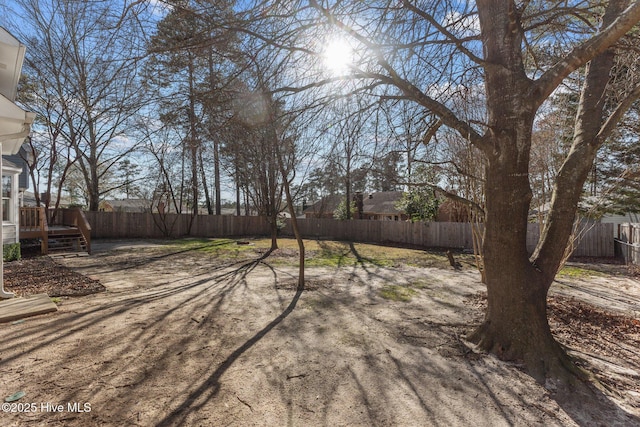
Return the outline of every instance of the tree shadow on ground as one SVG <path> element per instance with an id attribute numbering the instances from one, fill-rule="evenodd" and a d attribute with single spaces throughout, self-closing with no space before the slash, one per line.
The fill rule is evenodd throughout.
<path id="1" fill-rule="evenodd" d="M 220 379 L 229 368 L 246 352 L 290 315 L 294 310 L 301 296 L 305 289 L 304 283 L 299 283 L 294 296 L 285 310 L 243 344 L 234 350 L 200 386 L 186 397 L 180 406 L 163 418 L 157 425 L 162 426 L 182 425 L 191 412 L 196 412 L 206 404 L 208 400 L 214 398 L 218 393 L 220 389 Z M 271 251 L 270 251 L 261 258 L 261 260 L 267 258 Z M 196 403 L 203 398 L 202 403 Z"/>
<path id="2" fill-rule="evenodd" d="M 636 426 L 640 425 L 640 417 L 634 415 L 626 411 L 613 401 L 611 397 L 607 395 L 595 387 L 593 383 L 580 383 L 575 386 L 569 387 L 561 387 L 550 394 L 551 398 L 580 426 L 589 426 L 593 425 L 602 426 L 608 425 L 629 426 Z"/>
<path id="3" fill-rule="evenodd" d="M 172 250 L 163 250 L 163 253 L 150 256 L 146 256 L 143 254 L 139 256 L 131 256 L 125 266 L 120 263 L 111 269 L 105 269 L 100 272 L 107 273 L 116 271 L 129 270 L 135 269 L 172 258 L 178 258 L 184 255 L 204 250 L 210 250 L 217 247 L 224 247 L 228 244 L 228 240 L 215 240 L 189 247 Z M 93 265 L 87 265 L 87 268 L 102 266 L 99 255 L 108 255 L 111 251 L 101 251 L 95 254 L 96 263 Z M 219 267 L 229 267 L 235 265 L 239 265 L 252 261 L 245 259 L 241 259 Z M 271 248 L 258 257 L 257 261 L 265 259 L 272 253 Z"/>
<path id="4" fill-rule="evenodd" d="M 35 344 L 31 347 L 31 351 L 43 348 L 56 341 L 64 340 L 85 329 L 105 321 L 105 316 L 118 316 L 152 303 L 157 303 L 205 286 L 213 281 L 217 283 L 228 283 L 217 293 L 219 297 L 214 309 L 220 306 L 225 297 L 233 288 L 239 284 L 261 263 L 269 256 L 269 252 L 251 261 L 246 261 L 238 266 L 238 262 L 227 265 L 226 267 L 235 267 L 231 270 L 225 271 L 225 267 L 217 267 L 213 272 L 222 271 L 213 277 L 204 277 L 197 280 L 197 275 L 193 276 L 194 280 L 182 285 L 170 286 L 170 282 L 155 285 L 156 290 L 148 292 L 141 296 L 132 295 L 123 300 L 115 300 L 84 312 L 73 314 L 70 319 L 56 319 L 49 324 L 52 333 L 46 334 L 44 338 L 35 339 Z M 183 301 L 178 305 L 165 311 L 163 317 L 168 317 L 176 310 L 199 297 L 199 294 L 194 294 Z M 14 334 L 10 337 L 14 340 L 27 337 L 38 332 L 34 329 L 25 329 L 22 333 Z M 5 350 L 12 349 L 12 345 L 6 341 L 1 348 Z M 11 356 L 1 359 L 6 362 L 13 360 L 16 356 Z M 70 320 L 73 327 L 62 326 Z"/>
<path id="5" fill-rule="evenodd" d="M 523 375 L 514 376 L 515 368 L 507 363 L 485 367 L 492 357 L 469 354 L 458 343 L 462 328 L 451 325 L 452 318 L 441 318 L 438 312 L 425 312 L 424 305 L 363 299 L 357 286 L 337 286 L 333 282 L 302 298 L 303 289 L 290 287 L 275 299 L 273 292 L 282 279 L 262 258 L 206 276 L 191 275 L 188 280 L 156 284 L 149 293 L 136 290 L 91 305 L 91 298 L 50 320 L 20 325 L 0 341 L 5 379 L 23 376 L 32 398 L 78 401 L 89 396 L 95 400 L 91 415 L 98 425 L 154 425 L 275 424 L 274 417 L 265 422 L 265 402 L 280 405 L 271 412 L 283 424 L 312 425 L 334 425 L 337 418 L 361 425 L 397 425 L 406 419 L 422 425 L 443 425 L 442 413 L 464 426 L 491 415 L 496 425 L 535 424 L 546 417 L 520 419 L 518 407 L 536 406 L 541 399 L 550 400 L 538 386 L 533 395 L 515 393 L 531 381 Z M 561 402 L 562 407 L 578 424 L 589 425 L 603 412 L 601 424 L 610 425 L 609 420 L 625 420 L 624 426 L 639 421 L 622 415 L 611 401 L 600 402 L 592 395 L 577 402 Z M 49 344 L 65 344 L 57 358 L 48 361 Z M 269 268 L 258 285 L 256 275 L 247 276 L 260 265 Z M 113 335 L 105 335 L 103 326 L 116 322 L 123 326 Z M 469 411 L 464 402 L 477 400 L 483 402 L 475 414 Z M 88 425 L 88 418 L 77 416 L 77 420 L 62 420 L 67 425 Z M 29 422 L 60 422 L 50 414 Z M 511 384 L 492 381 L 503 376 L 517 379 Z M 547 412 L 551 424 L 558 425 L 558 413 Z M 260 301 L 248 302 L 249 293 L 259 293 Z M 262 310 L 262 317 L 256 322 L 252 310 Z M 251 394 L 243 387 L 264 386 Z M 280 399 L 259 395 L 263 392 L 280 395 Z M 441 301 L 425 291 L 420 297 Z M 134 360 L 144 360 L 132 368 Z M 141 310 L 145 316 L 133 316 Z"/>
<path id="6" fill-rule="evenodd" d="M 80 360 L 102 360 L 91 355 L 99 355 L 102 349 L 117 348 L 103 367 L 92 368 L 82 376 L 88 380 L 94 382 L 105 376 L 120 375 L 117 371 L 108 373 L 112 360 L 126 360 L 157 339 L 163 328 L 163 323 L 167 322 L 180 310 L 189 305 L 190 312 L 216 312 L 231 291 L 246 283 L 247 276 L 270 255 L 268 251 L 260 257 L 211 277 L 195 278 L 179 284 L 169 282 L 158 284 L 143 293 L 133 292 L 129 295 L 76 312 L 72 312 L 46 320 L 42 323 L 27 324 L 17 332 L 2 338 L 3 364 L 15 363 L 20 364 L 25 355 L 24 348 L 17 342 L 28 342 L 28 355 L 48 350 L 49 346 L 63 342 L 77 342 L 78 344 L 64 349 L 65 358 L 54 362 L 57 358 L 46 360 L 55 364 L 53 378 Z M 144 376 L 133 370 L 135 377 L 120 387 L 137 389 L 156 373 L 172 369 L 169 361 L 189 346 L 191 338 L 188 333 L 181 336 L 168 336 L 160 350 L 162 354 L 153 356 L 156 363 L 145 368 Z M 234 361 L 284 319 L 294 308 L 304 288 L 299 287 L 293 300 L 285 311 L 230 355 L 201 387 L 191 394 L 194 398 L 214 385 L 215 391 L 219 379 Z M 127 314 L 156 304 L 166 304 L 166 309 L 158 310 L 158 315 L 139 327 L 124 324 Z M 101 337 L 99 341 L 92 341 L 80 347 L 85 331 L 98 329 L 114 321 L 124 323 L 117 335 Z M 57 385 L 57 398 L 70 402 L 78 400 L 77 390 L 65 389 Z M 42 377 L 31 376 L 28 383 L 47 389 L 51 383 L 42 365 Z M 192 315 L 190 319 L 194 327 L 206 332 L 207 319 L 202 319 Z M 180 409 L 187 408 L 192 400 L 187 399 Z M 176 296 L 181 298 L 175 305 L 171 303 Z M 172 414 L 173 419 L 178 419 L 179 414 Z M 278 281 L 274 271 L 274 281 Z M 188 415 L 188 411 L 179 411 Z M 94 368 L 98 374 L 93 375 Z M 207 290 L 212 287 L 213 293 Z M 94 410 L 100 409 L 95 405 Z"/>

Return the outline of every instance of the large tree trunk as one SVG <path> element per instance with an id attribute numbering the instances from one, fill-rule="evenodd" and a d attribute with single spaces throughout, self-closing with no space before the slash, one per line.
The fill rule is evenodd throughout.
<path id="1" fill-rule="evenodd" d="M 194 216 L 198 215 L 199 208 L 198 204 L 199 204 L 198 196 L 199 198 L 198 185 L 198 172 L 197 149 L 195 146 L 195 142 L 192 142 L 193 146 L 190 147 L 191 161 L 191 183 L 192 205 L 192 213 Z"/>
<path id="2" fill-rule="evenodd" d="M 99 211 L 100 193 L 98 171 L 98 163 L 96 158 L 92 154 L 90 161 L 90 174 L 91 180 L 88 187 L 89 197 L 89 211 Z"/>
<path id="3" fill-rule="evenodd" d="M 496 3 L 481 1 L 485 4 L 479 16 L 483 29 L 485 52 L 487 63 L 485 67 L 488 115 L 488 128 L 484 137 L 488 143 L 484 151 L 487 161 L 485 172 L 485 227 L 483 243 L 484 266 L 488 304 L 485 321 L 470 337 L 471 341 L 504 359 L 523 363 L 526 370 L 541 383 L 550 375 L 559 378 L 571 378 L 572 365 L 568 357 L 552 335 L 547 321 L 546 304 L 548 290 L 555 274 L 543 273 L 530 260 L 526 245 L 528 216 L 532 194 L 529 181 L 529 160 L 533 122 L 537 106 L 532 98 L 526 95 L 531 92 L 532 83 L 525 74 L 521 56 L 521 37 L 517 10 L 495 7 Z"/>
<path id="4" fill-rule="evenodd" d="M 215 215 L 221 215 L 221 180 L 219 144 L 215 129 L 211 129 L 210 135 L 213 140 L 214 172 L 215 207 Z M 208 56 L 209 76 L 209 89 L 213 95 L 217 89 L 217 74 L 215 70 L 215 62 L 213 53 L 213 49 L 211 49 Z M 211 126 L 213 126 L 213 120 L 211 120 Z M 216 98 L 212 95 L 214 99 Z"/>
<path id="5" fill-rule="evenodd" d="M 566 354 L 552 336 L 547 320 L 547 294 L 554 275 L 542 274 L 530 260 L 526 245 L 527 217 L 531 195 L 526 169 L 518 171 L 517 160 L 509 161 L 510 156 L 505 156 L 503 164 L 496 168 L 495 163 L 503 161 L 496 158 L 489 160 L 486 185 L 486 219 L 483 245 L 484 271 L 487 287 L 487 311 L 484 323 L 470 336 L 470 340 L 503 359 L 522 363 L 527 371 L 538 381 L 544 382 L 547 377 L 569 378 L 574 370 Z"/>
<path id="6" fill-rule="evenodd" d="M 270 215 L 269 221 L 270 225 L 271 233 L 271 246 L 270 250 L 272 251 L 278 249 L 278 243 L 277 241 L 278 235 L 277 214 L 273 215 Z"/>
<path id="7" fill-rule="evenodd" d="M 241 188 L 240 183 L 238 178 L 237 167 L 236 165 L 236 179 L 235 177 L 236 183 L 235 181 L 236 187 L 236 216 L 241 216 Z"/>
<path id="8" fill-rule="evenodd" d="M 561 371 L 554 366 L 558 360 L 563 370 L 568 360 L 563 351 L 553 338 L 547 321 L 546 304 L 547 293 L 554 276 L 539 272 L 530 261 L 526 245 L 528 215 L 531 193 L 528 176 L 528 147 L 530 140 L 533 113 L 519 112 L 520 119 L 505 125 L 496 124 L 494 145 L 499 148 L 499 155 L 488 156 L 486 172 L 486 209 L 484 238 L 483 242 L 484 270 L 487 287 L 488 306 L 484 323 L 470 338 L 484 349 L 493 353 L 504 359 L 522 362 L 531 375 L 543 382 L 550 370 L 561 377 Z M 502 102 L 501 114 L 512 113 L 507 102 Z"/>
<path id="9" fill-rule="evenodd" d="M 525 74 L 521 58 L 521 37 L 518 10 L 495 7 L 499 2 L 479 1 L 479 12 L 487 63 L 485 67 L 489 127 L 485 135 L 486 177 L 486 219 L 483 247 L 488 306 L 485 321 L 469 338 L 484 349 L 508 360 L 520 361 L 532 376 L 542 383 L 550 377 L 562 383 L 574 383 L 579 371 L 552 335 L 547 320 L 547 297 L 549 289 L 564 257 L 581 191 L 601 140 L 598 135 L 601 128 L 606 85 L 613 62 L 613 53 L 607 50 L 591 61 L 580 102 L 573 143 L 569 154 L 557 177 L 549 216 L 534 253 L 530 256 L 526 247 L 526 234 L 531 195 L 528 171 L 533 119 L 539 103 L 536 99 L 535 87 Z M 606 26 L 624 5 L 612 1 L 602 22 Z"/>

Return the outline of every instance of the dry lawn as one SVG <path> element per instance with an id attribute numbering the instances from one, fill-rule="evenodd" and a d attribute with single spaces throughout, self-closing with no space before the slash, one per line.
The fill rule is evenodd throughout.
<path id="1" fill-rule="evenodd" d="M 482 317 L 483 293 L 471 256 L 456 255 L 463 268 L 451 269 L 443 253 L 334 242 L 307 242 L 308 280 L 304 291 L 296 290 L 296 248 L 294 241 L 281 241 L 282 248 L 261 262 L 254 261 L 269 248 L 263 239 L 243 246 L 226 240 L 191 240 L 170 242 L 116 241 L 96 242 L 93 256 L 56 259 L 56 263 L 28 260 L 7 267 L 8 289 L 33 293 L 47 268 L 66 267 L 65 285 L 47 287 L 100 290 L 95 279 L 107 290 L 86 296 L 61 297 L 59 312 L 0 326 L 0 391 L 5 397 L 22 390 L 26 394 L 10 409 L 22 411 L 2 414 L 2 425 L 120 426 L 125 425 L 387 426 L 640 425 L 640 361 L 636 353 L 640 340 L 640 283 L 622 266 L 574 264 L 559 276 L 550 305 L 553 331 L 585 368 L 596 374 L 608 391 L 583 395 L 562 395 L 550 384 L 543 388 L 513 365 L 476 352 L 463 338 Z"/>

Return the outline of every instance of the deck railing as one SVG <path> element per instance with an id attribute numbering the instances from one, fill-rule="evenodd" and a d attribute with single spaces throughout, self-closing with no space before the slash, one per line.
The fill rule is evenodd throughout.
<path id="1" fill-rule="evenodd" d="M 20 238 L 39 238 L 42 242 L 42 254 L 48 253 L 48 237 L 49 225 L 53 226 L 57 225 L 77 228 L 84 238 L 87 248 L 87 252 L 91 253 L 91 228 L 83 212 L 80 208 L 62 209 L 58 209 L 53 216 L 53 210 L 50 210 L 48 218 L 54 218 L 50 225 L 48 222 L 46 212 L 44 207 L 20 207 Z"/>
<path id="2" fill-rule="evenodd" d="M 37 238 L 41 239 L 41 253 L 44 254 L 48 253 L 48 225 L 46 213 L 44 207 L 20 207 L 19 213 L 20 217 L 19 220 L 20 238 Z"/>
<path id="3" fill-rule="evenodd" d="M 20 210 L 20 220 L 19 218 L 20 231 L 29 232 L 38 231 L 38 232 L 46 229 L 46 217 L 44 207 L 21 207 Z"/>
<path id="4" fill-rule="evenodd" d="M 55 211 L 55 215 L 53 215 L 54 210 L 50 211 L 49 218 L 54 218 L 52 225 L 59 225 L 77 228 L 83 236 L 87 246 L 87 252 L 91 254 L 91 227 L 83 211 L 79 208 L 60 208 Z"/>
<path id="5" fill-rule="evenodd" d="M 76 220 L 75 218 L 76 225 L 83 236 L 85 240 L 87 253 L 91 254 L 91 228 L 88 222 L 84 213 L 81 209 L 75 209 Z"/>

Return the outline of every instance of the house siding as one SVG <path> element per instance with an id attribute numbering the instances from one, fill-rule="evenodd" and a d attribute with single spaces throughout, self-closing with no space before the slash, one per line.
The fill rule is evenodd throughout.
<path id="1" fill-rule="evenodd" d="M 14 224 L 8 224 L 4 223 L 2 231 L 3 231 L 3 244 L 11 244 L 16 243 L 19 241 L 18 236 L 17 226 Z"/>
<path id="2" fill-rule="evenodd" d="M 29 181 L 28 168 L 25 161 L 22 157 L 20 153 L 13 155 L 4 155 L 3 157 L 14 164 L 21 169 L 21 173 L 17 176 L 18 184 L 18 188 L 24 190 L 29 188 Z M 21 151 L 25 150 L 21 148 Z"/>

